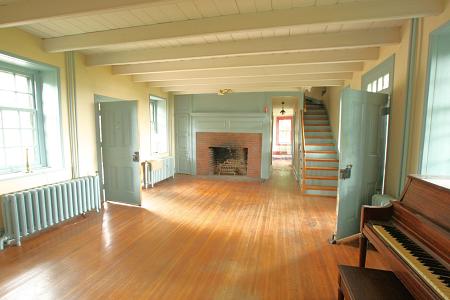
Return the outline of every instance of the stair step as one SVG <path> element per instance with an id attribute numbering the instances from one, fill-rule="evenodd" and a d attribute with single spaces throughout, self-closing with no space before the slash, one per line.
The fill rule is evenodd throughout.
<path id="1" fill-rule="evenodd" d="M 305 153 L 308 154 L 337 154 L 337 151 L 333 150 L 306 150 Z"/>
<path id="2" fill-rule="evenodd" d="M 309 161 L 322 162 L 339 162 L 339 160 L 338 159 L 328 158 L 305 158 L 305 161 Z"/>
<path id="3" fill-rule="evenodd" d="M 330 126 L 330 124 L 329 123 L 323 124 L 313 124 L 315 123 L 311 124 L 306 124 L 305 122 L 305 127 L 310 126 Z"/>
<path id="4" fill-rule="evenodd" d="M 331 130 L 329 129 L 306 129 L 304 130 L 305 134 L 307 132 L 327 132 L 331 133 Z"/>
<path id="5" fill-rule="evenodd" d="M 335 186 L 327 186 L 309 185 L 304 185 L 304 190 L 315 190 L 332 191 L 337 191 L 337 187 Z"/>
<path id="6" fill-rule="evenodd" d="M 309 144 L 305 144 L 305 146 L 335 146 L 334 143 L 327 143 L 319 144 L 321 143 L 317 144 L 313 143 L 307 143 Z"/>
<path id="7" fill-rule="evenodd" d="M 306 169 L 307 170 L 324 171 L 338 171 L 338 167 L 320 167 L 306 166 L 305 170 Z"/>
<path id="8" fill-rule="evenodd" d="M 305 136 L 305 139 L 333 139 L 333 137 L 331 136 Z"/>
<path id="9" fill-rule="evenodd" d="M 311 175 L 307 175 L 306 174 L 305 179 L 316 180 L 337 180 L 338 178 L 338 176 L 317 176 Z"/>

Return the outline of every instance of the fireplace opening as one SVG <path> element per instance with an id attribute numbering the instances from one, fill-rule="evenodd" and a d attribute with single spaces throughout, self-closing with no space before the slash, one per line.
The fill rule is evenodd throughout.
<path id="1" fill-rule="evenodd" d="M 210 174 L 217 175 L 238 175 L 243 176 L 247 175 L 248 153 L 248 148 L 238 147 L 209 147 L 210 153 L 210 161 L 209 165 L 210 169 Z"/>

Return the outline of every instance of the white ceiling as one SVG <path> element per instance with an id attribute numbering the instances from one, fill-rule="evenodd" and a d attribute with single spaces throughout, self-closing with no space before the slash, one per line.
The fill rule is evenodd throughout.
<path id="1" fill-rule="evenodd" d="M 238 91 L 286 90 L 297 90 L 305 86 L 341 85 L 352 76 L 352 72 L 360 70 L 364 61 L 377 59 L 379 46 L 400 42 L 400 33 L 399 29 L 409 17 L 435 14 L 442 10 L 440 0 L 201 0 L 118 0 L 110 2 L 102 0 L 79 0 L 66 5 L 60 0 L 0 0 L 0 28 L 16 26 L 43 39 L 44 48 L 51 52 L 74 50 L 87 55 L 87 65 L 113 65 L 113 73 L 132 75 L 136 81 L 149 81 L 151 86 L 160 87 L 169 92 L 186 93 L 201 93 L 212 92 L 220 86 Z M 14 12 L 25 8 L 25 13 L 15 17 Z"/>

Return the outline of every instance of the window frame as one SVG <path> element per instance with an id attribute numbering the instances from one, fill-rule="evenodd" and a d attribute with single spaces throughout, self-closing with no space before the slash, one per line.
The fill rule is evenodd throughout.
<path id="1" fill-rule="evenodd" d="M 293 140 L 292 140 L 293 122 L 293 116 L 277 116 L 276 119 L 276 134 L 277 138 L 276 140 L 276 144 L 280 146 L 285 146 L 292 145 Z M 291 125 L 290 143 L 280 143 L 280 129 L 279 124 L 280 120 L 290 120 Z"/>
<path id="2" fill-rule="evenodd" d="M 168 99 L 164 98 L 154 95 L 149 95 L 149 103 L 150 125 L 150 148 L 151 156 L 164 156 L 170 154 L 170 141 L 169 118 L 169 103 Z M 164 152 L 154 152 L 153 143 L 153 133 L 159 134 L 158 117 L 158 106 L 156 105 L 158 101 L 164 101 L 166 109 L 165 116 L 166 114 L 166 143 L 167 147 Z"/>
<path id="3" fill-rule="evenodd" d="M 42 80 L 40 71 L 33 69 L 19 66 L 0 61 L 0 71 L 3 71 L 24 76 L 29 77 L 32 82 L 33 102 L 34 109 L 30 109 L 13 107 L 0 107 L 0 111 L 9 110 L 21 112 L 20 111 L 34 112 L 35 121 L 34 128 L 36 136 L 36 141 L 35 145 L 38 149 L 37 158 L 38 156 L 38 162 L 29 165 L 34 169 L 48 168 L 47 158 L 44 127 L 43 107 L 42 96 Z M 25 162 L 23 166 L 17 166 L 0 169 L 0 176 L 22 172 L 26 170 Z"/>

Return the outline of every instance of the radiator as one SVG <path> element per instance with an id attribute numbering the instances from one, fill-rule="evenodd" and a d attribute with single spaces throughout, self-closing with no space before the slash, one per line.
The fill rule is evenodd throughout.
<path id="1" fill-rule="evenodd" d="M 174 177 L 175 171 L 175 164 L 174 157 L 167 157 L 158 159 L 157 160 L 161 162 L 161 166 L 156 169 L 152 168 L 152 161 L 146 161 L 144 164 L 144 187 L 147 188 L 150 184 L 153 188 L 156 183 L 166 179 L 170 177 Z"/>
<path id="2" fill-rule="evenodd" d="M 99 176 L 87 176 L 67 181 L 3 195 L 1 196 L 4 227 L 5 231 L 4 236 L 0 241 L 0 250 L 3 249 L 4 240 L 9 244 L 14 243 L 20 247 L 22 238 L 48 228 L 59 223 L 92 210 L 100 211 L 100 199 Z"/>

